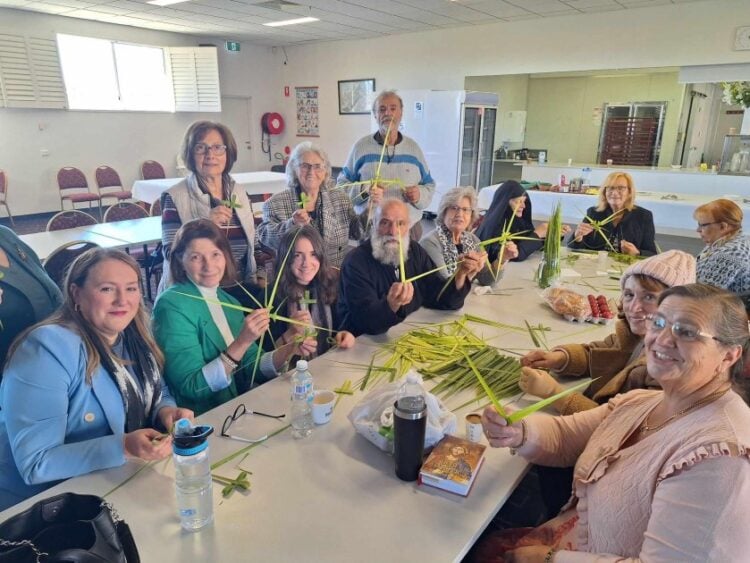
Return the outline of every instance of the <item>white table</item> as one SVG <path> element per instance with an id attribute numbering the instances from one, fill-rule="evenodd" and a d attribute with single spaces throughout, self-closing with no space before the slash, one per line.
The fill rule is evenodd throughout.
<path id="1" fill-rule="evenodd" d="M 96 224 L 54 231 L 47 231 L 23 235 L 19 237 L 35 251 L 42 262 L 55 250 L 61 246 L 75 241 L 92 242 L 104 248 L 114 248 L 156 242 L 161 240 L 161 217 L 149 217 L 147 218 L 117 222 Z"/>
<path id="2" fill-rule="evenodd" d="M 395 477 L 393 459 L 356 434 L 345 416 L 365 394 L 358 391 L 352 396 L 344 396 L 328 425 L 317 427 L 310 438 L 295 441 L 288 429 L 251 450 L 246 459 L 241 456 L 214 471 L 220 475 L 236 477 L 240 466 L 250 471 L 251 491 L 247 496 L 235 492 L 230 499 L 221 499 L 221 486 L 214 485 L 215 524 L 193 535 L 181 531 L 176 513 L 172 463 L 169 459 L 144 468 L 131 480 L 107 496 L 132 529 L 143 561 L 175 562 L 194 561 L 238 562 L 243 561 L 361 561 L 459 561 L 498 511 L 527 469 L 526 462 L 503 449 L 488 449 L 486 460 L 467 499 L 436 489 L 402 482 Z M 591 341 L 611 332 L 611 327 L 568 323 L 542 304 L 531 278 L 539 260 L 532 258 L 523 264 L 510 264 L 502 285 L 507 295 L 470 295 L 463 311 L 521 326 L 524 319 L 549 326 L 548 343 Z M 289 408 L 289 378 L 278 378 L 204 415 L 200 420 L 216 427 L 216 433 L 209 440 L 213 462 L 241 449 L 244 445 L 217 435 L 224 418 L 242 401 L 250 408 L 278 414 Z M 364 373 L 340 362 L 368 363 L 375 346 L 412 327 L 405 322 L 381 336 L 360 336 L 353 350 L 334 350 L 310 363 L 316 387 L 332 389 L 347 379 L 357 381 Z M 44 492 L 41 497 L 67 491 L 104 495 L 133 475 L 143 465 L 133 461 L 124 466 L 72 479 Z M 533 346 L 527 333 L 473 325 L 474 332 L 491 339 L 496 346 L 527 349 Z M 617 283 L 605 277 L 596 278 L 597 261 L 583 255 L 575 264 L 590 284 L 599 285 L 605 294 L 612 296 L 619 292 L 607 289 Z M 247 416 L 247 434 L 257 436 L 281 427 L 279 421 Z M 409 317 L 408 321 L 438 322 L 463 313 L 422 309 Z M 0 521 L 34 503 L 34 497 L 1 514 Z M 466 397 L 457 397 L 446 403 L 450 409 L 464 401 Z M 464 433 L 463 413 L 459 413 L 459 434 Z M 583 293 L 592 292 L 588 286 L 580 286 Z"/>
<path id="3" fill-rule="evenodd" d="M 653 214 L 656 233 L 694 238 L 699 238 L 696 229 L 696 222 L 692 214 L 698 206 L 716 199 L 721 196 L 707 196 L 684 194 L 666 194 L 643 191 L 637 191 L 636 204 L 648 210 Z M 597 204 L 599 195 L 594 195 L 527 190 L 527 194 L 531 200 L 534 220 L 547 220 L 551 216 L 554 205 L 559 201 L 562 205 L 562 218 L 564 223 L 577 224 L 582 220 L 587 209 Z M 488 209 L 498 185 L 484 187 L 478 194 L 478 209 L 483 210 Z M 740 200 L 735 201 L 744 211 L 743 225 L 745 229 L 750 228 L 750 205 Z M 661 199 L 666 195 L 675 195 L 678 199 Z"/>
<path id="4" fill-rule="evenodd" d="M 162 230 L 161 227 L 161 217 L 147 217 L 145 218 L 97 224 L 86 227 L 89 232 L 119 240 L 126 245 L 146 244 L 161 241 Z"/>
<path id="5" fill-rule="evenodd" d="M 235 181 L 250 195 L 274 194 L 287 188 L 285 173 L 261 171 L 259 172 L 235 173 L 231 174 Z M 150 204 L 159 199 L 162 193 L 185 178 L 167 178 L 165 179 L 139 180 L 134 182 L 132 189 L 133 199 L 145 202 Z"/>
<path id="6" fill-rule="evenodd" d="M 91 242 L 105 248 L 112 248 L 123 246 L 123 242 L 118 239 L 91 232 L 88 227 L 79 227 L 71 229 L 67 229 L 56 231 L 47 231 L 23 235 L 18 237 L 33 249 L 41 261 L 46 260 L 55 250 L 64 245 L 74 242 Z"/>

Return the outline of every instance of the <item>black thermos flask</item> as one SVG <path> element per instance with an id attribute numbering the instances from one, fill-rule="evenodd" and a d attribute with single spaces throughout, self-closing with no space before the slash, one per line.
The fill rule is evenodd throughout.
<path id="1" fill-rule="evenodd" d="M 427 417 L 427 412 L 424 395 L 402 397 L 394 403 L 394 448 L 395 468 L 396 476 L 405 481 L 413 481 L 417 480 L 422 463 Z"/>

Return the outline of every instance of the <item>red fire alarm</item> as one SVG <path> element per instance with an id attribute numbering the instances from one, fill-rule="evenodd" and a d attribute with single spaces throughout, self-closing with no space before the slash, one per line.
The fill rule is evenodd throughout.
<path id="1" fill-rule="evenodd" d="M 289 86 L 285 86 L 284 89 L 284 95 L 285 97 L 289 97 L 290 95 L 290 90 Z"/>

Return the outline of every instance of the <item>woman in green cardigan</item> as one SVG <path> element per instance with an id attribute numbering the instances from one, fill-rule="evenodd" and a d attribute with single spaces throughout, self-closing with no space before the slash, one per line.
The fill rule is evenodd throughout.
<path id="1" fill-rule="evenodd" d="M 222 230 L 209 220 L 201 219 L 187 222 L 177 233 L 170 258 L 170 268 L 175 284 L 159 296 L 153 309 L 153 328 L 156 339 L 165 356 L 165 377 L 179 406 L 190 408 L 198 415 L 247 391 L 254 385 L 274 377 L 292 355 L 308 356 L 317 346 L 314 339 L 296 340 L 271 352 L 262 353 L 255 342 L 269 327 L 269 313 L 268 309 L 258 309 L 246 316 L 239 310 L 222 306 L 219 302 L 239 305 L 238 301 L 223 290 L 220 285 L 235 280 L 235 266 L 230 247 Z M 254 380 L 253 372 L 259 352 L 261 356 Z"/>

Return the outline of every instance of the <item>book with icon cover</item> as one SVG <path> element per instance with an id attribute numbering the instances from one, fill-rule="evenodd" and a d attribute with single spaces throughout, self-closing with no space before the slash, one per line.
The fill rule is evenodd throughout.
<path id="1" fill-rule="evenodd" d="M 442 489 L 464 496 L 468 494 L 484 459 L 485 445 L 473 442 L 451 435 L 446 435 L 434 448 L 422 466 L 420 473 L 420 483 Z"/>

